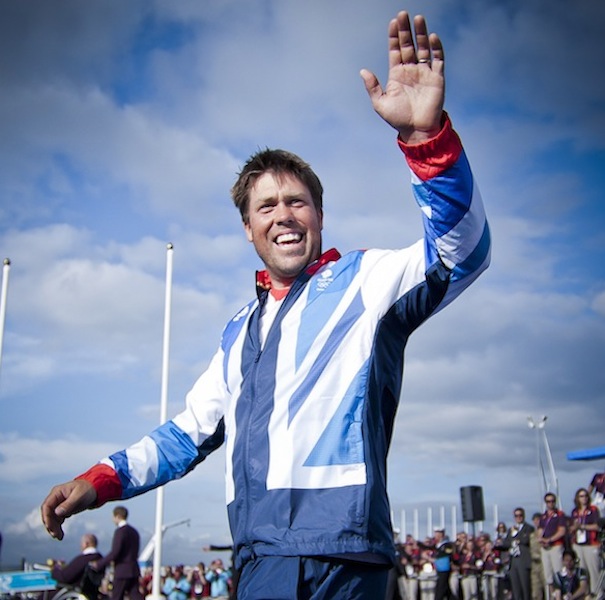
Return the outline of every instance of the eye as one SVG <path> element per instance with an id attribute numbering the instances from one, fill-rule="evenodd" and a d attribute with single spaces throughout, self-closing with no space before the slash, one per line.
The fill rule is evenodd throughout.
<path id="1" fill-rule="evenodd" d="M 303 198 L 292 198 L 289 202 L 290 206 L 294 208 L 302 208 L 308 205 L 307 201 Z"/>

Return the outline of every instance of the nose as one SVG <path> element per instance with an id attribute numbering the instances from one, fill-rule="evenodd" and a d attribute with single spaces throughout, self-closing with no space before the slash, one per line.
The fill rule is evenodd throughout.
<path id="1" fill-rule="evenodd" d="M 275 213 L 275 218 L 276 222 L 280 224 L 292 222 L 294 220 L 291 206 L 287 203 L 283 201 L 279 201 L 276 206 Z"/>

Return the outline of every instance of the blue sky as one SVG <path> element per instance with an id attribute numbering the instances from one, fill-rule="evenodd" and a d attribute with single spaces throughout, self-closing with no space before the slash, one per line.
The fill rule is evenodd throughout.
<path id="1" fill-rule="evenodd" d="M 527 416 L 548 415 L 547 432 L 558 474 L 563 507 L 570 512 L 573 495 L 603 464 L 568 462 L 566 452 L 604 444 L 605 277 L 604 190 L 605 168 L 604 4 L 592 1 L 490 0 L 411 2 L 344 0 L 193 1 L 63 2 L 0 0 L 0 255 L 11 259 L 0 390 L 0 530 L 4 536 L 1 565 L 75 555 L 82 531 L 97 532 L 102 551 L 108 551 L 112 532 L 111 505 L 72 518 L 64 542 L 50 540 L 40 524 L 38 506 L 52 485 L 82 472 L 100 458 L 139 439 L 158 423 L 167 242 L 175 244 L 168 416 L 180 411 L 185 393 L 211 359 L 223 324 L 253 295 L 253 273 L 259 264 L 228 195 L 237 171 L 252 152 L 264 146 L 291 149 L 310 162 L 325 184 L 324 248 L 402 247 L 421 236 L 421 219 L 411 197 L 409 175 L 391 130 L 374 114 L 358 73 L 365 66 L 385 81 L 387 21 L 400 9 L 423 13 L 446 47 L 446 107 L 465 145 L 488 211 L 494 240 L 492 266 L 467 293 L 414 334 L 407 349 L 404 387 L 389 464 L 391 501 L 397 525 L 402 511 L 458 505 L 461 485 L 482 485 L 490 530 L 493 504 L 508 522 L 514 506 L 540 509 L 535 434 L 527 426 Z M 164 544 L 165 563 L 198 561 L 207 543 L 229 543 L 223 488 L 223 454 L 219 450 L 192 474 L 166 488 L 165 523 L 191 518 L 190 526 L 171 529 Z M 128 501 L 133 521 L 146 541 L 153 533 L 155 494 Z"/>

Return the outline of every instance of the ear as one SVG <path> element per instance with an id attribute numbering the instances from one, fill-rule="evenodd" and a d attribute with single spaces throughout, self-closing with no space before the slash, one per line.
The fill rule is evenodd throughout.
<path id="1" fill-rule="evenodd" d="M 245 222 L 243 222 L 243 226 L 246 234 L 246 236 L 249 242 L 253 242 L 253 235 L 252 230 L 250 226 L 249 221 Z"/>

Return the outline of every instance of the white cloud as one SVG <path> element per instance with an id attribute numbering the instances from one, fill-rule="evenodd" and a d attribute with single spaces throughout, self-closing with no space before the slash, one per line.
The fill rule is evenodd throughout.
<path id="1" fill-rule="evenodd" d="M 605 291 L 602 291 L 595 296 L 592 302 L 591 306 L 593 310 L 601 316 L 605 316 Z"/>
<path id="2" fill-rule="evenodd" d="M 66 160 L 72 168 L 82 172 L 89 181 L 86 193 L 98 196 L 97 202 L 103 202 L 104 191 L 115 195 L 118 188 L 127 193 L 124 200 L 134 205 L 143 202 L 146 210 L 150 210 L 162 217 L 169 215 L 185 217 L 200 223 L 216 222 L 228 204 L 228 190 L 238 163 L 227 152 L 211 146 L 194 130 L 170 126 L 165 120 L 142 107 L 128 106 L 121 107 L 99 89 L 79 90 L 67 87 L 48 86 L 37 90 L 16 90 L 3 101 L 3 110 L 19 112 L 28 123 L 28 136 L 14 134 L 16 143 L 12 150 L 25 165 L 35 156 L 38 171 L 32 173 L 34 181 L 48 171 L 50 178 L 47 183 L 54 197 L 67 193 L 77 194 L 79 182 L 68 179 L 57 167 L 56 160 Z M 54 114 L 52 119 L 46 118 L 49 113 Z"/>
<path id="3" fill-rule="evenodd" d="M 8 434 L 2 433 L 0 437 L 0 479 L 7 484 L 30 481 L 42 476 L 60 477 L 68 473 L 75 475 L 83 471 L 116 448 L 110 444 L 97 441 L 93 442 L 73 436 L 63 439 L 50 440 L 24 437 L 16 433 Z"/>
<path id="4" fill-rule="evenodd" d="M 35 508 L 25 515 L 25 516 L 21 521 L 10 524 L 7 528 L 6 533 L 10 535 L 21 536 L 32 536 L 39 540 L 44 540 L 48 535 L 44 528 L 41 525 L 40 509 Z"/>

